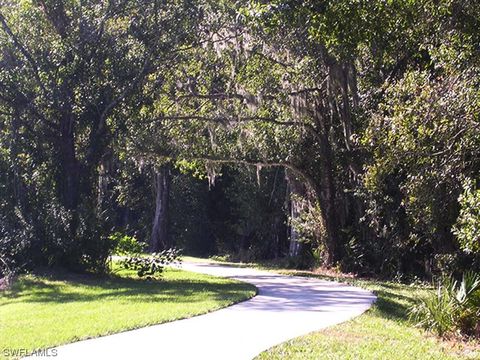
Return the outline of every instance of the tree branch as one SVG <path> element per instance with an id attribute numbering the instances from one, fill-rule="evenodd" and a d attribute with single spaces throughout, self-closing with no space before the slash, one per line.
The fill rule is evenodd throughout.
<path id="1" fill-rule="evenodd" d="M 313 125 L 304 122 L 294 121 L 280 121 L 275 118 L 271 117 L 259 117 L 255 116 L 241 117 L 210 117 L 195 115 L 182 115 L 178 116 L 163 116 L 156 119 L 153 121 L 186 121 L 197 120 L 206 122 L 221 123 L 232 123 L 253 122 L 257 121 L 271 123 L 276 125 L 292 127 L 298 126 L 306 129 L 317 141 L 321 141 L 320 135 L 318 133 L 316 129 Z"/>
<path id="2" fill-rule="evenodd" d="M 260 159 L 242 159 L 207 156 L 198 156 L 194 155 L 186 157 L 180 156 L 175 156 L 171 154 L 162 154 L 154 152 L 150 152 L 150 155 L 162 157 L 168 160 L 173 161 L 184 158 L 191 160 L 205 161 L 220 164 L 238 164 L 259 167 L 280 167 L 288 169 L 298 176 L 304 179 L 309 188 L 316 193 L 320 192 L 314 179 L 303 170 L 298 167 L 294 164 L 288 162 L 264 160 Z"/>
<path id="3" fill-rule="evenodd" d="M 4 31 L 11 39 L 13 43 L 17 48 L 23 55 L 27 60 L 32 68 L 35 78 L 44 93 L 47 94 L 47 91 L 40 78 L 38 66 L 33 57 L 27 50 L 17 37 L 12 31 L 8 25 L 5 18 L 0 11 L 0 23 Z"/>

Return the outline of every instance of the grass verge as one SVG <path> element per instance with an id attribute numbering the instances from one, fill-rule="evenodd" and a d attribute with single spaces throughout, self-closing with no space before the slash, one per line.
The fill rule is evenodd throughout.
<path id="1" fill-rule="evenodd" d="M 19 278 L 10 290 L 0 292 L 0 359 L 5 359 L 10 350 L 17 349 L 31 350 L 50 347 L 80 340 L 185 318 L 215 310 L 249 298 L 256 294 L 255 286 L 246 283 L 173 269 L 167 269 L 160 281 L 147 281 L 139 279 L 132 272 L 121 270 L 117 276 L 105 278 L 89 276 L 75 275 L 62 276 L 56 275 L 26 275 Z"/>

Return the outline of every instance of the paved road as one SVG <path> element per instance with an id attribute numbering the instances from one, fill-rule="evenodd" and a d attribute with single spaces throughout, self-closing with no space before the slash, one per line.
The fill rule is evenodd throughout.
<path id="1" fill-rule="evenodd" d="M 239 268 L 213 264 L 186 263 L 181 266 L 187 270 L 214 275 L 230 277 L 253 284 L 259 289 L 259 294 L 252 299 L 224 309 L 204 315 L 99 338 L 82 341 L 56 348 L 58 355 L 56 359 L 154 359 L 244 360 L 251 359 L 264 350 L 289 339 L 345 321 L 359 315 L 368 309 L 375 300 L 375 296 L 367 291 L 337 283 L 308 278 L 284 276 L 248 268 Z"/>

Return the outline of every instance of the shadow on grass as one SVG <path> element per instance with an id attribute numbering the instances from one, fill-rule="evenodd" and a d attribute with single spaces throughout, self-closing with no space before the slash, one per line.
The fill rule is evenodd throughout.
<path id="1" fill-rule="evenodd" d="M 120 299 L 126 302 L 130 301 L 141 302 L 175 301 L 176 303 L 191 302 L 193 297 L 197 296 L 201 300 L 203 294 L 209 293 L 208 299 L 236 302 L 244 298 L 246 291 L 255 291 L 250 284 L 226 282 L 221 280 L 210 279 L 206 281 L 191 279 L 175 279 L 147 280 L 114 276 L 105 277 L 82 275 L 68 275 L 57 275 L 46 277 L 25 277 L 17 281 L 12 288 L 0 298 L 8 299 L 5 304 L 20 303 L 60 303 L 97 301 L 107 299 Z"/>
<path id="2" fill-rule="evenodd" d="M 381 317 L 393 320 L 408 321 L 408 314 L 409 306 L 415 302 L 411 299 L 409 299 L 408 303 L 396 300 L 400 295 L 383 291 L 377 291 L 377 299 L 374 310 Z"/>

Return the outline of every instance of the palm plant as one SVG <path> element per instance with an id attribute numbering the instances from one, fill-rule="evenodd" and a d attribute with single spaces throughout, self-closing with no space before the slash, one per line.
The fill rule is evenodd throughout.
<path id="1" fill-rule="evenodd" d="M 434 332 L 441 336 L 456 333 L 476 336 L 480 336 L 480 274 L 472 272 L 465 272 L 460 283 L 451 276 L 443 278 L 436 286 L 436 290 L 419 299 L 418 303 L 410 309 L 410 317 L 417 325 Z"/>

